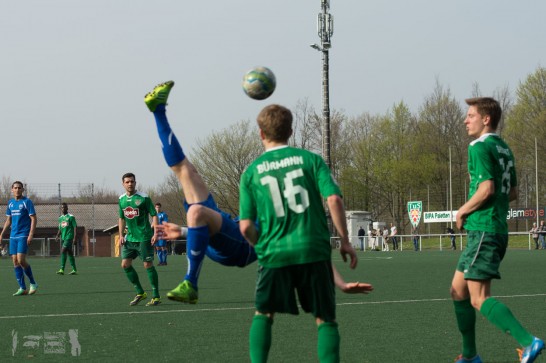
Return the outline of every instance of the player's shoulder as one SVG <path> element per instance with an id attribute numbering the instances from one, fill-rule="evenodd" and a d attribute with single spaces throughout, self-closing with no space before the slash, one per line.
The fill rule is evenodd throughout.
<path id="1" fill-rule="evenodd" d="M 139 191 L 136 191 L 134 195 L 141 196 L 139 197 L 145 198 L 149 198 L 149 195 L 147 193 Z"/>

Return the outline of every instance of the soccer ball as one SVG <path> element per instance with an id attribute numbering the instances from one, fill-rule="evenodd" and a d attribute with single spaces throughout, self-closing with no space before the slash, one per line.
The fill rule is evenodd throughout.
<path id="1" fill-rule="evenodd" d="M 251 98 L 257 100 L 262 100 L 267 98 L 274 92 L 276 85 L 276 79 L 274 73 L 269 69 L 265 67 L 257 67 L 250 70 L 244 75 L 243 80 L 242 87 L 245 93 Z"/>

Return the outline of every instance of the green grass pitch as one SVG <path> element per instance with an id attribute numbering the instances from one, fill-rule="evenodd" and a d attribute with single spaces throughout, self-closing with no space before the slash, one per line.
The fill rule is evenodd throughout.
<path id="1" fill-rule="evenodd" d="M 34 296 L 12 297 L 17 288 L 10 259 L 4 258 L 0 261 L 0 362 L 21 361 L 53 362 L 76 361 L 107 362 L 145 361 L 172 362 L 248 362 L 248 333 L 254 311 L 253 298 L 257 264 L 242 269 L 224 267 L 206 260 L 201 273 L 199 304 L 188 305 L 170 301 L 164 295 L 179 283 L 186 270 L 185 256 L 169 256 L 169 266 L 158 267 L 163 304 L 156 307 L 146 307 L 144 302 L 134 307 L 128 306 L 135 293 L 120 267 L 120 260 L 113 258 L 77 258 L 79 276 L 57 276 L 59 258 L 33 258 L 29 260 L 40 287 Z M 460 339 L 449 294 L 449 286 L 459 252 L 448 251 L 359 252 L 359 266 L 353 272 L 341 260 L 336 250 L 333 254 L 334 261 L 347 281 L 362 281 L 374 283 L 375 291 L 369 295 L 348 295 L 337 292 L 337 311 L 341 337 L 341 362 L 451 362 L 460 351 Z M 493 295 L 505 302 L 526 328 L 539 337 L 546 338 L 546 273 L 546 251 L 509 250 L 501 268 L 502 280 L 493 282 Z M 273 341 L 269 362 L 316 362 L 316 329 L 312 316 L 302 313 L 298 316 L 277 315 L 273 327 Z M 478 349 L 484 362 L 517 362 L 516 342 L 477 314 Z M 139 259 L 134 262 L 145 290 L 149 291 L 149 282 Z M 69 333 L 78 335 L 70 342 Z M 542 355 L 537 362 L 546 362 Z"/>

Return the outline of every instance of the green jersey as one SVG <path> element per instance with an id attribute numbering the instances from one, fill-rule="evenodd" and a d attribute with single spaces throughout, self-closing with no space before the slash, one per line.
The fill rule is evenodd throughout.
<path id="1" fill-rule="evenodd" d="M 469 230 L 506 234 L 508 233 L 507 220 L 507 214 L 509 207 L 509 197 L 511 188 L 517 187 L 517 181 L 514 157 L 508 145 L 496 134 L 489 133 L 483 135 L 477 139 L 470 143 L 468 150 L 468 169 L 470 177 L 469 199 L 474 195 L 477 190 L 480 183 L 487 180 L 492 180 L 494 183 L 495 191 L 494 195 L 487 200 L 479 209 L 473 212 L 467 217 L 464 227 Z"/>
<path id="2" fill-rule="evenodd" d="M 260 265 L 271 268 L 328 260 L 331 258 L 330 237 L 322 197 L 333 195 L 341 195 L 340 189 L 332 177 L 329 169 L 321 157 L 306 150 L 283 146 L 267 150 L 248 167 L 241 177 L 240 190 L 240 218 L 258 221 L 260 228 L 260 234 L 255 249 Z"/>
<path id="3" fill-rule="evenodd" d="M 146 242 L 150 241 L 154 233 L 151 227 L 149 216 L 155 216 L 156 212 L 150 197 L 146 194 L 141 192 L 136 192 L 131 197 L 126 194 L 122 194 L 119 198 L 119 217 L 125 219 L 128 232 L 125 238 L 126 241 L 131 242 Z"/>
<path id="4" fill-rule="evenodd" d="M 74 231 L 77 226 L 75 217 L 72 214 L 68 213 L 65 215 L 61 215 L 58 220 L 59 222 L 59 229 L 61 233 L 61 241 L 73 241 L 74 237 Z"/>

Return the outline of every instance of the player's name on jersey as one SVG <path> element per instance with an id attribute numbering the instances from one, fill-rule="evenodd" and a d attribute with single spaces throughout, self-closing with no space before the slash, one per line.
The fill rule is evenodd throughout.
<path id="1" fill-rule="evenodd" d="M 299 156 L 290 156 L 280 160 L 272 161 L 266 161 L 262 163 L 257 165 L 258 174 L 272 170 L 276 170 L 287 167 L 295 165 L 304 165 L 303 157 Z"/>

